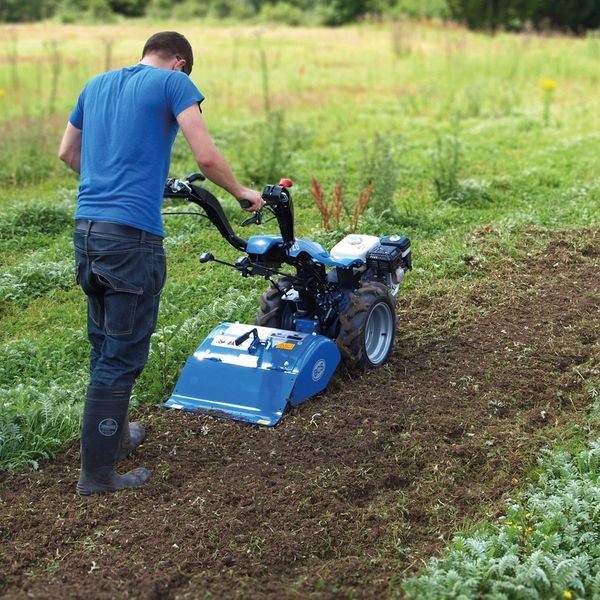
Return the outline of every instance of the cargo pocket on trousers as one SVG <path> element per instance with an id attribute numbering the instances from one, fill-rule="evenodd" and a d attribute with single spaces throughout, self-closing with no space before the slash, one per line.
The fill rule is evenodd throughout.
<path id="1" fill-rule="evenodd" d="M 138 302 L 143 293 L 143 288 L 127 282 L 104 270 L 93 264 L 92 269 L 99 283 L 106 288 L 104 296 L 104 328 L 107 334 L 117 336 L 129 335 L 133 332 Z"/>

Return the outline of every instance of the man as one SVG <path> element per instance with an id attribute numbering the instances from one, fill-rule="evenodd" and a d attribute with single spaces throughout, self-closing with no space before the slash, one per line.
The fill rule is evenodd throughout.
<path id="1" fill-rule="evenodd" d="M 136 448 L 144 440 L 145 432 L 141 423 L 128 423 L 128 407 L 131 389 L 147 360 L 151 336 L 156 325 L 160 294 L 166 278 L 166 265 L 162 242 L 164 236 L 160 211 L 164 184 L 169 172 L 171 147 L 177 132 L 181 128 L 203 173 L 239 200 L 249 200 L 248 212 L 259 209 L 264 205 L 259 193 L 242 186 L 234 176 L 228 164 L 212 142 L 199 107 L 204 98 L 189 78 L 193 64 L 192 48 L 184 36 L 175 32 L 159 32 L 147 40 L 139 64 L 96 76 L 86 84 L 69 119 L 59 151 L 59 158 L 80 174 L 74 241 L 78 282 L 88 297 L 88 336 L 91 344 L 90 381 L 85 401 L 81 435 L 81 472 L 76 491 L 83 496 L 143 485 L 151 474 L 146 468 L 137 468 L 123 475 L 115 472 L 115 464 Z"/>

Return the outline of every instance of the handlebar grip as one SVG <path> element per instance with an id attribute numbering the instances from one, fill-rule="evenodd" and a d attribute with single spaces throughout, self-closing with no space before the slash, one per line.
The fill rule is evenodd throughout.
<path id="1" fill-rule="evenodd" d="M 241 208 L 244 209 L 248 208 L 251 206 L 251 202 L 249 200 L 243 199 L 238 201 L 240 205 Z"/>

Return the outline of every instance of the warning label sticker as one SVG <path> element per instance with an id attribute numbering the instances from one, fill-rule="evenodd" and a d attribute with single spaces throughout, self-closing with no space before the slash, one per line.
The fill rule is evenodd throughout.
<path id="1" fill-rule="evenodd" d="M 239 345 L 235 344 L 236 337 L 222 336 L 218 336 L 220 337 L 215 337 L 211 343 L 212 346 L 223 347 L 228 347 L 237 349 L 242 350 L 248 350 L 249 347 L 252 341 L 252 338 L 247 339 Z"/>
<path id="2" fill-rule="evenodd" d="M 275 345 L 277 349 L 287 350 L 291 350 L 295 347 L 295 343 L 284 342 L 282 342 Z"/>

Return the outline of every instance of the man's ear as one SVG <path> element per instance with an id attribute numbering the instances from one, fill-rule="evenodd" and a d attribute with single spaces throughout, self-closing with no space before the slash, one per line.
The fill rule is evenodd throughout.
<path id="1" fill-rule="evenodd" d="M 183 57 L 176 56 L 176 62 L 174 66 L 174 70 L 179 70 L 185 73 L 186 73 L 186 68 L 185 70 L 186 65 L 186 61 Z"/>

